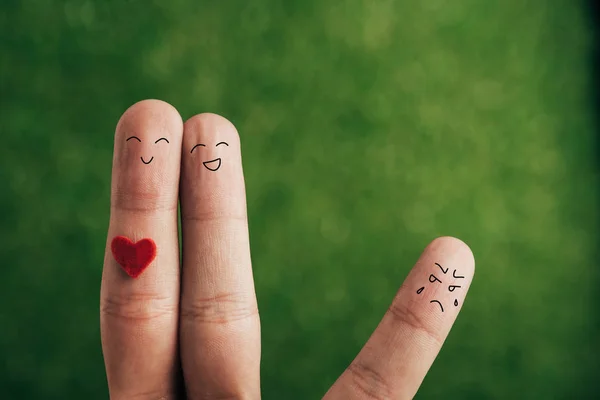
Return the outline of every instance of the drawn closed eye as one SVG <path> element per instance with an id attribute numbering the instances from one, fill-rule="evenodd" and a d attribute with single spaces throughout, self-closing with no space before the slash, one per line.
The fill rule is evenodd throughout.
<path id="1" fill-rule="evenodd" d="M 139 141 L 140 143 L 141 141 L 141 139 L 136 136 L 133 136 L 129 137 L 127 140 L 126 138 L 126 142 L 130 140 L 131 139 L 135 139 Z"/>
<path id="2" fill-rule="evenodd" d="M 155 140 L 155 144 L 161 141 L 162 140 L 166 141 L 167 143 L 171 143 L 165 138 L 163 137 L 161 138 L 156 141 Z"/>
<path id="3" fill-rule="evenodd" d="M 222 144 L 227 145 L 225 146 L 230 146 L 225 142 L 220 142 L 216 144 L 216 147 Z"/>
<path id="4" fill-rule="evenodd" d="M 194 153 L 193 152 L 196 148 L 200 146 L 205 147 L 207 146 L 204 144 L 197 144 L 191 149 L 190 153 Z"/>

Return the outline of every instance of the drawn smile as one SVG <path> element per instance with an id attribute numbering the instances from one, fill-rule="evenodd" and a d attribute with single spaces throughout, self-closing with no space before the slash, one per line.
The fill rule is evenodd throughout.
<path id="1" fill-rule="evenodd" d="M 147 162 L 142 158 L 144 157 L 140 157 L 143 163 L 147 165 L 148 164 L 150 164 L 153 160 L 154 157 L 153 157 Z"/>
<path id="2" fill-rule="evenodd" d="M 203 163 L 204 166 L 211 171 L 215 171 L 219 169 L 221 165 L 221 158 L 216 158 L 216 159 L 204 162 Z"/>

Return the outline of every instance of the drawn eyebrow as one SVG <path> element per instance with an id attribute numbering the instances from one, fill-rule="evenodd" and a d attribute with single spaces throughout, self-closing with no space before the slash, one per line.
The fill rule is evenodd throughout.
<path id="1" fill-rule="evenodd" d="M 140 142 L 141 142 L 141 138 L 140 140 L 137 136 L 132 136 L 127 139 L 125 140 L 128 141 L 131 139 L 135 139 L 139 141 Z"/>
<path id="2" fill-rule="evenodd" d="M 456 276 L 456 271 L 458 270 L 454 270 L 453 273 L 453 277 L 458 279 L 462 278 L 466 278 L 463 276 Z"/>
<path id="3" fill-rule="evenodd" d="M 225 142 L 220 142 L 215 145 L 218 146 L 222 144 L 224 144 L 228 146 L 230 146 Z"/>
<path id="4" fill-rule="evenodd" d="M 447 267 L 445 271 L 442 266 L 438 263 L 436 261 L 435 265 L 436 265 L 441 269 L 444 274 L 446 274 L 448 272 L 448 268 Z"/>
<path id="5" fill-rule="evenodd" d="M 156 141 L 155 140 L 155 144 L 161 141 L 162 140 L 166 141 L 167 143 L 171 143 L 165 138 L 163 137 L 161 138 Z"/>
<path id="6" fill-rule="evenodd" d="M 442 312 L 444 312 L 443 306 L 442 306 L 441 302 L 440 302 L 437 300 L 431 300 L 430 303 L 438 302 L 436 303 L 438 303 L 440 307 Z"/>
<path id="7" fill-rule="evenodd" d="M 190 153 L 192 153 L 196 147 L 200 146 L 205 147 L 207 146 L 204 144 L 197 144 L 191 149 Z"/>

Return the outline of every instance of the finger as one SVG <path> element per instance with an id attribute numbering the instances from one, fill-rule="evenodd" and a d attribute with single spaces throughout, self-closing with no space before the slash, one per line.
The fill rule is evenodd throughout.
<path id="1" fill-rule="evenodd" d="M 177 209 L 181 146 L 183 124 L 178 112 L 169 104 L 155 100 L 147 100 L 135 104 L 124 113 L 117 126 L 115 136 L 111 198 L 111 210 L 101 289 L 101 336 L 110 394 L 112 399 L 172 398 L 175 390 L 179 292 L 179 255 L 177 221 Z"/>
<path id="2" fill-rule="evenodd" d="M 470 249 L 460 240 L 448 237 L 435 239 L 426 249 L 398 292 L 383 319 L 367 343 L 349 367 L 341 376 L 324 397 L 326 400 L 343 399 L 411 399 L 415 394 L 438 353 L 452 326 L 462 305 L 474 273 L 474 260 Z"/>
<path id="3" fill-rule="evenodd" d="M 213 114 L 200 114 L 185 122 L 182 152 L 181 209 L 182 214 L 183 256 L 181 312 L 181 324 L 180 328 L 182 363 L 188 396 L 194 399 L 217 398 L 259 398 L 260 327 L 251 266 L 246 209 L 245 191 L 239 137 L 234 126 L 224 118 Z"/>

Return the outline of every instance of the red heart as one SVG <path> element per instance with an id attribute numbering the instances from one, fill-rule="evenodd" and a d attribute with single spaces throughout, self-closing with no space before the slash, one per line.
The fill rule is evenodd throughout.
<path id="1" fill-rule="evenodd" d="M 156 256 L 156 246 L 153 240 L 148 238 L 139 240 L 138 242 L 134 243 L 128 238 L 123 236 L 117 236 L 112 240 L 111 247 L 113 256 L 127 274 L 132 278 L 136 278 L 149 266 Z"/>

